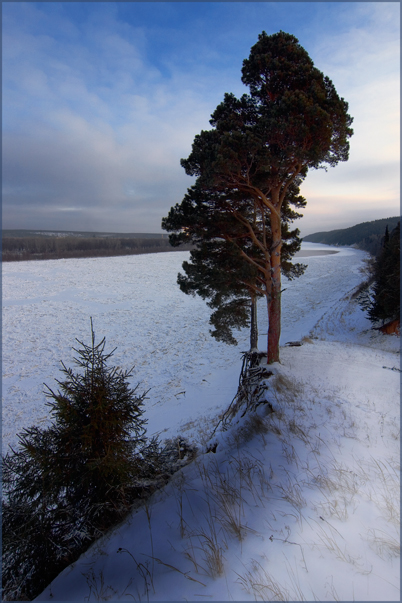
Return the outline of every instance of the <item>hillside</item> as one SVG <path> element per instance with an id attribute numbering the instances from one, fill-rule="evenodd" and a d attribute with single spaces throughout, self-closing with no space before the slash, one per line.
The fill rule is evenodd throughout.
<path id="1" fill-rule="evenodd" d="M 390 233 L 396 226 L 401 217 L 398 216 L 361 223 L 348 228 L 314 233 L 303 238 L 303 241 L 332 245 L 355 246 L 360 249 L 367 251 L 372 255 L 376 256 L 381 247 L 381 241 L 387 225 Z"/>

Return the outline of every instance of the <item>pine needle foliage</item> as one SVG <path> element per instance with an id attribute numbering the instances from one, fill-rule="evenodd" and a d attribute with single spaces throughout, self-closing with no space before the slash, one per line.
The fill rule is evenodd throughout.
<path id="1" fill-rule="evenodd" d="M 156 438 L 147 441 L 143 406 L 146 393 L 137 394 L 138 387 L 131 388 L 128 381 L 132 374 L 132 370 L 125 371 L 115 367 L 109 368 L 108 363 L 115 350 L 106 354 L 104 337 L 97 345 L 91 319 L 91 344 L 87 345 L 78 340 L 80 347 L 74 350 L 77 354 L 75 361 L 78 371 L 68 368 L 62 363 L 63 380 L 57 380 L 59 388 L 57 392 L 46 386 L 52 422 L 48 428 L 30 427 L 19 435 L 19 446 L 3 456 L 3 600 L 28 600 L 35 597 L 67 566 L 77 559 L 91 543 L 125 516 L 136 499 L 145 497 L 165 482 L 183 461 L 183 442 L 176 452 L 171 443 L 162 450 Z"/>
<path id="2" fill-rule="evenodd" d="M 203 219 L 213 216 L 216 222 L 213 226 L 220 238 L 235 240 L 227 228 L 226 217 L 236 220 L 253 248 L 258 247 L 263 259 L 257 266 L 261 293 L 266 297 L 268 318 L 267 363 L 278 362 L 281 321 L 281 256 L 283 244 L 283 224 L 287 195 L 293 183 L 299 185 L 305 178 L 309 170 L 336 166 L 339 162 L 348 160 L 349 140 L 353 133 L 351 126 L 353 119 L 348 113 L 348 104 L 339 97 L 331 80 L 317 69 L 309 55 L 294 36 L 283 31 L 270 35 L 263 31 L 243 63 L 241 80 L 251 91 L 237 99 L 233 93 L 226 93 L 222 102 L 211 115 L 210 124 L 212 128 L 195 136 L 190 155 L 180 163 L 190 177 L 195 175 L 197 187 L 209 198 Z M 202 228 L 203 224 L 195 223 L 190 212 L 188 223 L 180 226 L 188 230 Z M 242 247 L 242 257 L 255 267 L 255 260 Z M 162 228 L 175 232 L 178 224 L 166 221 Z M 187 213 L 187 203 L 184 199 L 183 212 Z"/>
<path id="3" fill-rule="evenodd" d="M 47 396 L 52 400 L 48 403 L 55 421 L 55 445 L 61 454 L 59 471 L 54 476 L 57 487 L 67 480 L 68 486 L 65 494 L 73 504 L 77 504 L 84 497 L 96 504 L 102 503 L 117 509 L 118 505 L 124 503 L 126 494 L 134 477 L 138 474 L 138 458 L 135 452 L 146 443 L 143 403 L 146 394 L 137 395 L 137 388 L 131 389 L 128 384 L 128 380 L 132 375 L 132 370 L 126 371 L 107 367 L 107 362 L 115 351 L 105 354 L 105 337 L 99 344 L 95 344 L 95 335 L 91 323 L 92 339 L 91 346 L 80 342 L 81 348 L 75 350 L 79 356 L 74 361 L 83 371 L 76 373 L 62 363 L 65 381 L 57 381 L 60 388 L 57 393 L 47 387 Z"/>
<path id="4" fill-rule="evenodd" d="M 244 195 L 240 196 L 243 207 L 243 223 L 233 216 L 233 206 L 236 200 L 233 194 L 217 194 L 212 190 L 205 191 L 198 182 L 189 189 L 182 202 L 171 209 L 168 216 L 162 220 L 162 228 L 171 232 L 169 239 L 172 246 L 176 247 L 190 242 L 196 247 L 190 251 L 190 261 L 183 262 L 184 274 L 179 273 L 177 282 L 184 293 L 193 295 L 197 294 L 204 299 L 208 299 L 207 305 L 213 310 L 209 323 L 215 328 L 209 332 L 218 340 L 235 346 L 238 342 L 233 335 L 233 330 L 251 326 L 250 343 L 251 349 L 257 346 L 257 341 L 253 346 L 253 329 L 257 330 L 257 325 L 253 325 L 253 300 L 264 295 L 264 277 L 265 255 L 260 247 L 250 240 L 250 228 L 272 245 L 272 239 L 269 217 L 266 216 L 264 222 L 257 218 L 251 198 L 247 209 Z M 295 211 L 305 207 L 306 201 L 300 194 L 299 179 L 289 186 L 282 211 L 281 224 L 282 240 L 281 263 L 281 271 L 289 280 L 301 276 L 306 269 L 306 265 L 292 262 L 292 257 L 302 247 L 298 229 L 290 230 L 289 225 L 303 215 Z M 219 200 L 219 212 L 215 207 Z"/>
<path id="5" fill-rule="evenodd" d="M 371 321 L 383 320 L 383 322 L 399 318 L 400 314 L 400 221 L 390 234 L 387 226 L 386 228 L 382 248 L 374 263 L 373 272 L 374 283 L 373 288 L 373 296 L 370 302 L 368 310 L 368 315 Z"/>

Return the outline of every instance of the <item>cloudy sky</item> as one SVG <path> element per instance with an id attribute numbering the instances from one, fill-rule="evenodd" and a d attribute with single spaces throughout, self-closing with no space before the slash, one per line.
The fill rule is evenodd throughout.
<path id="1" fill-rule="evenodd" d="M 400 2 L 85 2 L 53 2 L 21 3 L 2 3 L 3 55 L 3 228 L 21 228 L 128 232 L 161 232 L 161 219 L 194 182 L 180 166 L 180 159 L 189 155 L 194 136 L 209 126 L 210 115 L 228 91 L 239 96 L 248 90 L 241 82 L 241 66 L 263 29 L 269 34 L 282 30 L 295 35 L 319 69 L 331 78 L 338 92 L 347 101 L 354 120 L 349 161 L 331 169 L 310 172 L 300 190 L 308 202 L 302 219 L 297 222 L 303 236 L 316 231 L 347 227 L 359 222 L 399 215 L 399 110 Z"/>

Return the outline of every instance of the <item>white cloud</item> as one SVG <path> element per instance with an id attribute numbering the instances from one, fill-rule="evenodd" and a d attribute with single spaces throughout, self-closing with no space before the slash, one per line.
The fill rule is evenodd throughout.
<path id="1" fill-rule="evenodd" d="M 353 11 L 343 11 L 346 20 L 344 32 L 327 32 L 325 36 L 316 36 L 314 48 L 310 53 L 314 57 L 316 66 L 332 79 L 339 93 L 349 104 L 349 112 L 354 118 L 349 161 L 325 172 L 310 172 L 302 189 L 308 201 L 306 215 L 316 216 L 329 225 L 334 218 L 335 207 L 337 220 L 354 220 L 361 214 L 361 221 L 385 217 L 384 212 L 396 216 L 399 212 L 399 160 L 400 152 L 399 129 L 400 103 L 400 84 L 399 3 L 359 3 Z"/>
<path id="2" fill-rule="evenodd" d="M 210 35 L 199 47 L 175 48 L 167 57 L 160 57 L 159 67 L 150 58 L 147 30 L 119 20 L 116 5 L 104 3 L 90 13 L 90 19 L 77 25 L 67 18 L 60 7 L 48 8 L 25 4 L 6 10 L 3 22 L 3 101 L 5 209 L 5 229 L 10 203 L 27 211 L 36 205 L 43 220 L 42 207 L 55 208 L 55 217 L 63 209 L 74 218 L 74 208 L 80 208 L 81 220 L 86 208 L 96 208 L 92 223 L 107 219 L 118 230 L 128 231 L 127 224 L 137 221 L 143 230 L 158 231 L 161 219 L 173 204 L 180 201 L 192 180 L 186 176 L 178 161 L 189 154 L 194 136 L 202 129 L 208 128 L 210 115 L 227 90 L 239 95 L 246 91 L 240 81 L 241 61 L 238 66 L 229 60 L 229 49 L 220 64 L 218 49 Z M 309 174 L 302 190 L 308 201 L 303 221 L 334 214 L 331 204 L 320 200 L 337 197 L 344 216 L 360 211 L 364 203 L 379 202 L 395 206 L 399 183 L 399 27 L 395 19 L 398 9 L 391 3 L 356 3 L 342 9 L 342 32 L 317 32 L 305 46 L 319 68 L 333 80 L 338 91 L 350 104 L 350 113 L 356 118 L 349 162 L 328 171 Z M 225 40 L 234 45 L 238 31 L 225 29 Z M 177 27 L 177 35 L 191 44 L 191 36 Z M 199 41 L 203 37 L 195 31 L 194 37 Z M 172 29 L 168 34 L 172 39 L 176 32 Z M 236 18 L 232 26 L 241 27 Z M 246 10 L 239 4 L 237 11 Z"/>

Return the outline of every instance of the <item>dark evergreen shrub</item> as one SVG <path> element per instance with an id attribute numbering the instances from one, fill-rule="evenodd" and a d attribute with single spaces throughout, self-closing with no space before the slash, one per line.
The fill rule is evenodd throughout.
<path id="1" fill-rule="evenodd" d="M 89 346 L 77 340 L 80 345 L 75 361 L 80 370 L 76 372 L 62 364 L 63 381 L 57 381 L 59 388 L 57 392 L 46 386 L 52 422 L 49 428 L 30 427 L 19 434 L 19 447 L 3 456 L 3 598 L 7 600 L 25 600 L 34 598 L 68 565 L 78 558 L 92 542 L 125 516 L 136 499 L 145 497 L 166 481 L 172 473 L 180 467 L 183 444 L 169 442 L 162 449 L 156 438 L 146 440 L 143 403 L 147 393 L 139 394 L 127 384 L 133 371 L 123 371 L 115 367 L 108 368 L 107 363 L 114 351 L 105 354 L 105 338 L 97 345 L 91 321 L 92 342 Z M 192 450 L 186 446 L 187 461 Z"/>
<path id="2" fill-rule="evenodd" d="M 387 227 L 383 238 L 381 250 L 372 266 L 372 270 L 371 279 L 372 285 L 362 300 L 362 307 L 367 310 L 369 319 L 374 322 L 381 321 L 385 322 L 391 320 L 399 318 L 400 312 L 400 223 L 389 233 Z"/>

